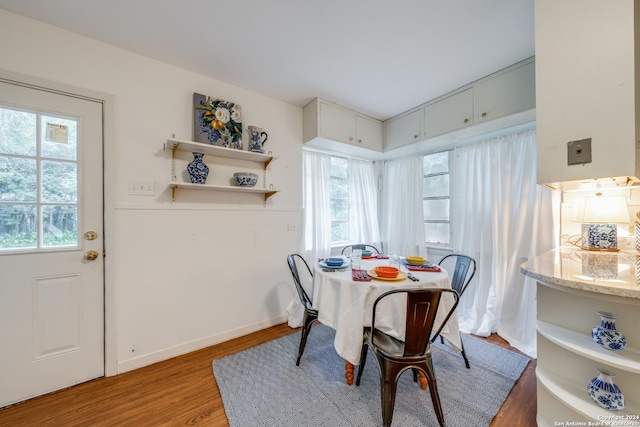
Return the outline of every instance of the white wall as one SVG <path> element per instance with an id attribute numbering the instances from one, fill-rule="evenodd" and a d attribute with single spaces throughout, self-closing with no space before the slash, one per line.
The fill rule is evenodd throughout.
<path id="1" fill-rule="evenodd" d="M 0 10 L 0 69 L 107 94 L 113 96 L 112 122 L 108 124 L 106 187 L 114 195 L 107 200 L 106 212 L 113 222 L 105 237 L 110 243 L 108 283 L 115 295 L 115 341 L 118 372 L 125 371 L 286 321 L 286 306 L 294 295 L 285 255 L 298 249 L 301 209 L 302 109 L 247 90 L 190 72 L 173 65 L 164 64 L 48 25 Z M 267 182 L 281 191 L 264 203 L 260 195 L 180 190 L 174 203 L 167 186 L 170 176 L 170 152 L 163 150 L 163 142 L 174 134 L 177 139 L 192 140 L 192 92 L 197 92 L 236 102 L 243 107 L 243 125 L 259 125 L 270 134 L 265 148 L 278 157 L 269 165 Z M 154 181 L 156 196 L 130 196 L 126 185 L 133 180 Z M 178 164 L 183 168 L 188 162 L 188 156 L 183 156 Z M 288 231 L 288 224 L 295 225 L 295 231 Z"/>

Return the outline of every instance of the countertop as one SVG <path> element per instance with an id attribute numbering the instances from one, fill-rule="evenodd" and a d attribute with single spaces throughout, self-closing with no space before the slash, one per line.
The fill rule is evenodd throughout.
<path id="1" fill-rule="evenodd" d="M 532 278 L 552 285 L 598 293 L 640 299 L 640 252 L 623 250 L 616 252 L 603 252 L 582 250 L 574 246 L 563 246 L 542 254 L 520 266 L 522 273 Z"/>

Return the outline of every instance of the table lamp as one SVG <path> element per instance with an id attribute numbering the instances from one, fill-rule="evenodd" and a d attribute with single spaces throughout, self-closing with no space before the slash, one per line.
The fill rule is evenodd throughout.
<path id="1" fill-rule="evenodd" d="M 600 193 L 596 193 L 596 197 L 589 197 L 585 198 L 584 210 L 581 222 L 582 240 L 581 248 L 586 250 L 603 251 L 618 251 L 617 232 L 617 223 L 629 223 L 629 218 L 627 205 L 625 196 L 604 196 Z"/>

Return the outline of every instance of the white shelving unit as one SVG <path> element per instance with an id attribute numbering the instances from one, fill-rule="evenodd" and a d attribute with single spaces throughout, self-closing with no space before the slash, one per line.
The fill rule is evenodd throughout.
<path id="1" fill-rule="evenodd" d="M 262 194 L 265 200 L 279 192 L 275 189 L 267 186 L 264 178 L 263 180 L 265 186 L 261 188 L 225 185 L 203 184 L 196 184 L 189 182 L 181 182 L 177 180 L 177 175 L 175 169 L 175 151 L 200 152 L 212 156 L 231 159 L 250 161 L 263 164 L 264 177 L 266 179 L 266 169 L 274 158 L 271 154 L 266 154 L 240 150 L 200 143 L 191 141 L 168 139 L 164 146 L 164 150 L 172 150 L 171 179 L 170 185 L 172 192 L 172 199 L 175 199 L 176 189 L 190 189 L 247 193 Z"/>
<path id="2" fill-rule="evenodd" d="M 640 426 L 640 335 L 640 331 L 635 326 L 640 319 L 640 303 L 638 299 L 559 286 L 539 279 L 537 297 L 538 314 L 537 327 L 537 362 L 538 425 L 559 425 L 554 422 L 578 421 L 595 423 L 614 420 L 629 423 L 623 425 Z M 610 411 L 601 407 L 589 396 L 587 389 L 589 381 L 598 375 L 597 368 L 605 368 L 615 374 L 614 381 L 621 389 L 625 398 L 625 409 L 618 411 Z M 592 328 L 599 325 L 598 310 L 614 312 L 620 315 L 617 324 L 619 331 L 627 337 L 627 345 L 625 349 L 615 351 L 602 348 L 594 342 L 591 336 Z"/>

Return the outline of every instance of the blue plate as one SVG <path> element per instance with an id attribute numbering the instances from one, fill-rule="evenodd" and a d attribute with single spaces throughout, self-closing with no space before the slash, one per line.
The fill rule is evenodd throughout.
<path id="1" fill-rule="evenodd" d="M 343 260 L 343 262 L 339 265 L 328 265 L 325 260 L 319 262 L 319 265 L 324 268 L 331 268 L 335 269 L 344 268 L 348 267 L 350 265 L 349 262 Z"/>

